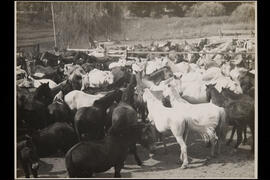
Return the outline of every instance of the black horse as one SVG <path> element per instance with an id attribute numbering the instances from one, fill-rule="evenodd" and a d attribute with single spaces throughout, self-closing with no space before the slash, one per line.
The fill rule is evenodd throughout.
<path id="1" fill-rule="evenodd" d="M 36 148 L 33 142 L 32 143 L 32 138 L 28 136 L 25 136 L 26 140 L 20 141 L 17 145 L 17 162 L 20 162 L 22 166 L 25 176 L 25 178 L 30 178 L 30 174 L 29 170 L 30 168 L 32 175 L 33 173 L 34 178 L 37 178 L 38 176 L 39 162 L 39 156 L 38 156 Z"/>
<path id="2" fill-rule="evenodd" d="M 82 139 L 82 134 L 86 134 L 88 140 L 100 139 L 104 138 L 105 134 L 104 132 L 104 128 L 106 121 L 106 111 L 108 107 L 112 105 L 114 101 L 115 101 L 119 102 L 122 95 L 122 91 L 118 89 L 114 91 L 95 101 L 93 105 L 94 106 L 87 107 L 83 107 L 77 110 L 77 111 L 74 118 L 74 125 L 79 141 Z"/>
<path id="3" fill-rule="evenodd" d="M 32 140 L 36 147 L 38 155 L 41 157 L 45 157 L 51 155 L 53 155 L 60 152 L 65 153 L 75 144 L 78 142 L 76 136 L 75 132 L 72 126 L 69 124 L 65 122 L 56 122 L 41 130 L 35 131 L 31 134 Z"/>
<path id="4" fill-rule="evenodd" d="M 73 124 L 74 115 L 75 115 L 70 109 L 68 105 L 64 101 L 60 102 L 59 100 L 57 101 L 55 101 L 48 106 L 48 110 L 50 115 L 53 122 L 66 122 L 72 124 Z"/>
<path id="5" fill-rule="evenodd" d="M 48 88 L 49 90 L 48 84 L 44 84 L 40 86 L 42 87 L 36 89 L 32 88 L 28 89 L 29 88 L 23 88 L 17 87 L 17 103 L 16 101 L 17 109 L 17 124 L 18 128 L 19 128 L 23 127 L 29 129 L 27 130 L 41 129 L 47 126 L 51 123 L 51 119 L 49 117 L 47 106 L 49 102 L 47 98 L 49 97 L 48 91 L 45 89 Z M 44 90 L 44 92 L 40 92 Z"/>
<path id="6" fill-rule="evenodd" d="M 127 121 L 122 129 L 118 129 L 112 133 L 111 133 L 102 140 L 96 141 L 84 141 L 77 144 L 72 147 L 67 153 L 65 157 L 65 162 L 68 173 L 70 178 L 76 177 L 81 178 L 92 177 L 93 173 L 97 173 L 106 171 L 113 167 L 115 168 L 115 172 L 114 177 L 121 177 L 120 172 L 124 164 L 124 162 L 128 154 L 128 150 L 130 146 L 134 144 L 140 139 L 146 147 L 149 147 L 149 144 L 151 144 L 151 138 L 146 135 L 150 132 L 148 126 L 134 122 L 130 125 Z"/>

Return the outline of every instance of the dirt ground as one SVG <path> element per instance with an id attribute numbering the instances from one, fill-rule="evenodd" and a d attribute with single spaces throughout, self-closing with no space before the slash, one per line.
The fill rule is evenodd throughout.
<path id="1" fill-rule="evenodd" d="M 133 156 L 129 155 L 126 160 L 124 168 L 121 172 L 122 178 L 191 178 L 255 178 L 255 165 L 254 156 L 250 152 L 250 145 L 251 139 L 249 129 L 248 132 L 248 145 L 240 145 L 238 150 L 234 153 L 232 146 L 234 145 L 236 138 L 236 133 L 234 139 L 234 140 L 230 146 L 223 145 L 222 147 L 221 154 L 217 157 L 208 161 L 205 160 L 210 154 L 210 149 L 206 147 L 205 143 L 201 141 L 201 138 L 196 134 L 190 134 L 187 141 L 189 161 L 190 163 L 188 169 L 181 169 L 179 164 L 176 163 L 179 158 L 180 149 L 175 139 L 169 132 L 165 140 L 168 147 L 168 154 L 165 153 L 162 143 L 157 143 L 157 151 L 153 154 L 149 154 L 149 152 L 138 145 L 138 152 L 140 157 L 143 162 L 143 166 L 138 166 L 135 161 Z M 64 157 L 49 157 L 47 158 L 41 158 L 40 161 L 39 177 L 44 178 L 68 178 L 68 175 L 66 171 Z M 112 178 L 114 174 L 114 168 L 112 168 L 106 172 L 93 175 L 96 178 Z M 23 178 L 23 172 L 21 168 L 17 168 L 17 176 Z M 227 139 L 230 134 L 230 130 L 227 135 Z"/>

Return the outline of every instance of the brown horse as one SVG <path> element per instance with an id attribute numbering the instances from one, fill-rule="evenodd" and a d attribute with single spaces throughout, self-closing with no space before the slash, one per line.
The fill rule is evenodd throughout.
<path id="1" fill-rule="evenodd" d="M 235 94 L 234 92 L 227 88 L 222 88 L 222 92 L 221 92 L 223 96 L 232 100 L 239 100 L 247 102 L 245 103 L 250 103 L 251 106 L 254 106 L 254 99 L 249 96 L 250 95 L 242 94 Z M 245 145 L 247 142 L 247 137 L 246 133 L 247 129 L 247 125 L 244 129 L 244 137 L 243 144 Z M 231 142 L 233 138 L 236 128 L 234 127 L 231 134 L 230 138 L 227 143 L 229 145 Z"/>

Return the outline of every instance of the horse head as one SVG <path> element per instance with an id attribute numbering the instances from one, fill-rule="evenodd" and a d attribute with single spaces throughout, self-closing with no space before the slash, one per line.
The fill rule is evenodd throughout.
<path id="1" fill-rule="evenodd" d="M 215 87 L 216 83 L 214 84 L 205 84 L 206 88 L 206 97 L 208 102 L 210 102 L 210 101 L 212 97 L 212 92 L 213 90 L 217 91 Z"/>
<path id="2" fill-rule="evenodd" d="M 155 143 L 154 145 L 156 138 L 156 132 L 154 124 L 153 126 L 148 120 L 144 125 L 142 129 L 142 132 L 140 137 L 139 142 L 143 147 L 149 150 L 150 150 L 150 152 L 154 150 L 155 148 Z"/>
<path id="3" fill-rule="evenodd" d="M 49 105 L 50 104 L 52 99 L 52 95 L 51 90 L 49 86 L 49 82 L 45 83 L 41 83 L 41 85 L 36 89 L 34 97 L 35 99 L 45 104 L 45 105 Z"/>

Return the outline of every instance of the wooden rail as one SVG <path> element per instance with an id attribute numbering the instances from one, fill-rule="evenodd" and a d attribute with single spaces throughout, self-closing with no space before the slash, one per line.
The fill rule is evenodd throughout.
<path id="1" fill-rule="evenodd" d="M 172 53 L 177 54 L 255 54 L 255 52 L 239 52 L 235 53 L 231 52 L 197 52 L 193 51 L 187 52 L 156 52 L 152 51 L 154 52 L 150 51 L 127 51 L 128 54 L 168 54 Z"/>

